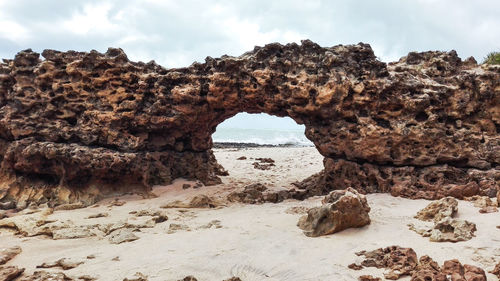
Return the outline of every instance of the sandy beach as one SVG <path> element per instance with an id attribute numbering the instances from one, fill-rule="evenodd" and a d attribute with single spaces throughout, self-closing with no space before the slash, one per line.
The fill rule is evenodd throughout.
<path id="1" fill-rule="evenodd" d="M 57 261 L 62 258 L 78 264 L 75 268 L 64 270 L 61 265 L 42 269 L 51 272 L 61 272 L 76 280 L 179 280 L 191 274 L 199 280 L 224 280 L 234 276 L 244 280 L 356 280 L 361 275 L 368 274 L 383 278 L 384 270 L 371 267 L 356 271 L 348 268 L 349 264 L 362 261 L 355 252 L 396 245 L 413 248 L 418 256 L 428 255 L 440 264 L 444 261 L 457 258 L 460 262 L 478 266 L 489 272 L 500 259 L 500 230 L 495 226 L 500 224 L 500 213 L 480 214 L 470 201 L 459 201 L 457 218 L 474 222 L 478 228 L 472 240 L 457 243 L 445 242 L 432 242 L 410 230 L 406 224 L 417 221 L 413 216 L 431 201 L 394 198 L 388 194 L 367 194 L 370 211 L 371 224 L 360 228 L 352 228 L 330 235 L 312 238 L 305 236 L 297 226 L 298 219 L 310 208 L 321 205 L 321 197 L 314 197 L 303 201 L 289 200 L 279 203 L 250 204 L 234 203 L 226 200 L 227 195 L 253 183 L 261 183 L 271 190 L 291 189 L 294 181 L 303 179 L 323 169 L 322 158 L 314 147 L 270 147 L 264 148 L 227 148 L 214 150 L 218 161 L 229 173 L 220 185 L 196 187 L 196 182 L 179 179 L 169 186 L 155 186 L 152 192 L 157 198 L 144 198 L 134 195 L 106 199 L 93 206 L 70 210 L 27 209 L 19 213 L 7 213 L 10 219 L 18 217 L 27 225 L 31 221 L 44 221 L 44 225 L 59 224 L 45 231 L 48 235 L 36 235 L 37 226 L 25 226 L 25 230 L 36 229 L 33 235 L 9 228 L 0 228 L 0 248 L 19 246 L 23 251 L 6 264 L 25 268 L 25 275 L 41 270 L 40 265 Z M 256 158 L 272 158 L 275 164 L 267 170 L 256 169 L 253 164 Z M 202 208 L 194 208 L 191 199 L 205 194 L 211 203 L 195 205 Z M 119 244 L 113 244 L 111 236 L 126 236 Z M 488 280 L 497 280 L 494 275 L 487 273 Z M 76 235 L 74 231 L 83 229 L 83 235 Z M 399 280 L 411 280 L 408 276 Z M 117 233 L 125 229 L 129 232 Z"/>

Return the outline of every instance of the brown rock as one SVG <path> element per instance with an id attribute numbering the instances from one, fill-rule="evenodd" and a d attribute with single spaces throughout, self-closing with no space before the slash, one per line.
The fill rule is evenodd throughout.
<path id="1" fill-rule="evenodd" d="M 305 235 L 314 237 L 331 234 L 341 231 L 348 228 L 357 227 L 361 227 L 370 224 L 369 212 L 370 208 L 364 195 L 360 194 L 351 187 L 346 190 L 341 190 L 333 191 L 323 199 L 323 206 L 310 209 L 307 215 L 301 217 L 298 223 L 299 228 L 303 230 Z"/>
<path id="2" fill-rule="evenodd" d="M 438 222 L 445 218 L 452 218 L 456 213 L 458 209 L 458 202 L 455 198 L 447 197 L 433 202 L 428 205 L 423 209 L 418 212 L 415 218 L 425 221 L 431 221 Z"/>
<path id="3" fill-rule="evenodd" d="M 0 266 L 0 281 L 9 281 L 14 280 L 20 276 L 24 271 L 26 269 L 22 268 L 18 268 L 17 266 Z"/>
<path id="4" fill-rule="evenodd" d="M 384 268 L 389 270 L 384 275 L 386 279 L 395 280 L 400 278 L 401 276 L 410 275 L 417 267 L 418 262 L 416 253 L 410 248 L 404 248 L 397 246 L 392 246 L 385 248 L 381 248 L 370 252 L 364 251 L 355 254 L 359 256 L 364 255 L 365 259 L 362 263 L 363 266 L 368 267 Z"/>
<path id="5" fill-rule="evenodd" d="M 232 192 L 227 196 L 227 200 L 231 202 L 238 202 L 250 204 L 261 203 L 266 202 L 264 193 L 267 189 L 267 187 L 261 183 L 254 183 L 244 187 L 243 191 L 239 192 Z"/>
<path id="6" fill-rule="evenodd" d="M 0 265 L 2 265 L 6 263 L 22 252 L 22 249 L 18 246 L 13 246 L 15 247 L 5 248 L 0 248 Z"/>
<path id="7" fill-rule="evenodd" d="M 498 212 L 498 208 L 496 207 L 490 206 L 486 206 L 488 207 L 482 207 L 479 211 L 479 213 L 491 213 Z"/>
<path id="8" fill-rule="evenodd" d="M 231 277 L 231 278 L 223 280 L 224 281 L 243 281 L 238 277 Z"/>
<path id="9" fill-rule="evenodd" d="M 237 160 L 245 160 L 248 158 L 245 156 L 240 156 L 242 157 L 238 157 Z"/>
<path id="10" fill-rule="evenodd" d="M 464 276 L 465 280 L 470 281 L 485 281 L 487 280 L 486 275 L 484 270 L 478 267 L 466 264 L 464 266 L 465 271 Z"/>
<path id="11" fill-rule="evenodd" d="M 351 263 L 353 264 L 349 264 L 348 267 L 349 268 L 353 270 L 359 270 L 363 269 L 363 266 L 355 263 Z"/>
<path id="12" fill-rule="evenodd" d="M 325 158 L 323 172 L 303 182 L 304 196 L 324 195 L 333 190 L 351 187 L 361 192 L 390 192 L 395 195 L 416 198 L 436 199 L 448 196 L 464 197 L 482 193 L 480 183 L 486 181 L 498 186 L 500 170 L 493 168 L 500 164 L 498 102 L 500 94 L 500 74 L 495 67 L 474 64 L 471 60 L 463 62 L 455 51 L 411 53 L 390 65 L 379 61 L 369 45 L 363 43 L 325 48 L 305 39 L 300 45 L 294 43 L 285 45 L 274 43 L 259 47 L 238 57 L 207 58 L 205 62 L 178 69 L 166 69 L 154 63 L 130 62 L 122 49 L 109 48 L 106 53 L 44 50 L 44 60 L 32 50 L 20 51 L 13 60 L 0 62 L 0 202 L 13 201 L 18 208 L 28 206 L 30 202 L 50 202 L 55 205 L 78 202 L 88 205 L 105 195 L 134 192 L 145 194 L 156 184 L 166 184 L 179 177 L 199 180 L 208 185 L 222 182 L 218 176 L 226 173 L 213 156 L 211 136 L 218 124 L 240 112 L 264 113 L 289 117 L 306 126 L 306 135 Z"/>
<path id="13" fill-rule="evenodd" d="M 420 258 L 418 264 L 416 268 L 412 274 L 411 281 L 448 281 L 446 274 L 444 274 L 438 264 L 433 259 L 426 255 Z"/>

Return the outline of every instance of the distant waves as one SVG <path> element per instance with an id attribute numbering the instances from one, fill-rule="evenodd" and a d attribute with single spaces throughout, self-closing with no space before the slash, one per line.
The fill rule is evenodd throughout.
<path id="1" fill-rule="evenodd" d="M 258 129 L 223 128 L 218 128 L 216 132 L 212 136 L 213 141 L 219 143 L 251 143 L 261 145 L 283 145 L 306 146 L 313 146 L 313 143 L 305 137 L 304 131 L 300 130 Z"/>

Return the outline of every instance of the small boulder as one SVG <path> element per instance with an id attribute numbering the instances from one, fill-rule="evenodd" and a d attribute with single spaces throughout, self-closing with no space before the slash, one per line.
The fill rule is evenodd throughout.
<path id="1" fill-rule="evenodd" d="M 5 281 L 9 281 L 14 280 L 20 276 L 24 271 L 26 269 L 22 268 L 18 268 L 17 266 L 0 266 L 0 280 Z"/>
<path id="2" fill-rule="evenodd" d="M 355 190 L 350 187 L 345 190 L 337 190 L 332 192 L 323 199 L 323 206 L 311 208 L 305 216 L 301 217 L 298 223 L 298 227 L 301 228 L 306 236 L 314 237 L 331 234 L 341 231 L 348 228 L 357 227 L 362 227 L 371 223 L 369 216 L 370 208 L 364 195 L 360 194 Z"/>
<path id="3" fill-rule="evenodd" d="M 122 228 L 116 230 L 112 232 L 108 235 L 108 239 L 111 244 L 118 244 L 126 242 L 130 242 L 139 239 L 139 237 L 134 234 L 132 229 L 128 228 Z"/>
<path id="4" fill-rule="evenodd" d="M 439 200 L 433 202 L 428 205 L 423 209 L 419 211 L 415 217 L 416 218 L 423 221 L 432 221 L 436 222 L 440 221 L 444 218 L 449 217 L 453 217 L 456 213 L 458 209 L 458 201 L 454 198 L 450 197 L 446 197 Z"/>

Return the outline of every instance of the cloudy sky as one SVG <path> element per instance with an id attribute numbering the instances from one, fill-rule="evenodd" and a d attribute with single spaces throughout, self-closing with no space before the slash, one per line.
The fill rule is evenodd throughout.
<path id="1" fill-rule="evenodd" d="M 123 48 L 132 60 L 155 61 L 166 67 L 188 66 L 194 61 L 203 61 L 206 56 L 218 57 L 224 54 L 237 56 L 260 45 L 272 42 L 296 42 L 308 38 L 324 46 L 362 42 L 371 44 L 377 56 L 383 61 L 393 61 L 413 50 L 419 51 L 455 49 L 462 58 L 473 56 L 479 61 L 491 50 L 500 50 L 500 0 L 300 0 L 215 0 L 211 1 L 175 0 L 98 0 L 79 1 L 47 0 L 0 0 L 0 58 L 13 58 L 18 51 L 29 48 L 39 52 L 46 49 L 89 51 L 93 49 L 103 52 L 110 46 Z"/>

